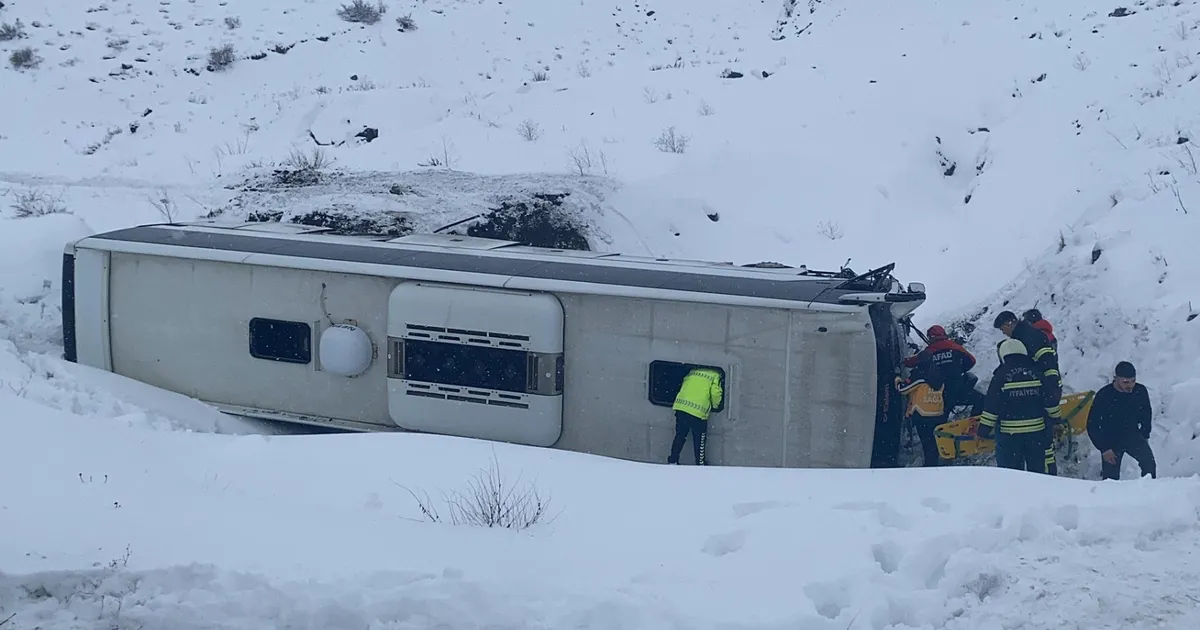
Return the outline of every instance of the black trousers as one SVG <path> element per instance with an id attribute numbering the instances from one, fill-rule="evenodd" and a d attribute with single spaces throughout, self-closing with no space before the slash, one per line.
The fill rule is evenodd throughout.
<path id="1" fill-rule="evenodd" d="M 683 447 L 689 433 L 692 437 L 696 465 L 706 465 L 705 456 L 705 447 L 707 424 L 707 420 L 702 420 L 678 409 L 675 413 L 676 423 L 676 430 L 668 462 L 670 464 L 678 464 Z"/>
<path id="2" fill-rule="evenodd" d="M 1000 432 L 996 440 L 996 460 L 999 467 L 1046 474 L 1046 431 L 1040 431 L 1032 433 L 1023 433 L 1013 434 Z"/>
<path id="3" fill-rule="evenodd" d="M 1120 480 L 1121 463 L 1124 455 L 1128 454 L 1138 462 L 1142 476 L 1149 475 L 1156 479 L 1156 462 L 1151 448 L 1146 438 L 1137 433 L 1131 432 L 1122 437 L 1112 449 L 1116 455 L 1116 464 L 1111 464 L 1102 461 L 1102 479 Z"/>
<path id="4" fill-rule="evenodd" d="M 940 456 L 937 449 L 935 434 L 935 428 L 946 421 L 945 415 L 934 417 L 926 417 L 916 414 L 910 418 L 920 440 L 923 456 L 923 467 L 937 467 L 940 462 Z"/>
<path id="5" fill-rule="evenodd" d="M 1054 427 L 1048 415 L 1046 418 L 1047 426 L 1045 433 L 1044 442 L 1046 446 L 1045 454 L 1046 473 L 1056 477 L 1058 473 L 1056 445 L 1054 439 Z"/>

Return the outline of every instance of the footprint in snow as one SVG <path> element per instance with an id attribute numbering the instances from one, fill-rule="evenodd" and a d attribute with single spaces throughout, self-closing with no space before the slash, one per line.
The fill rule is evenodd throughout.
<path id="1" fill-rule="evenodd" d="M 746 533 L 741 530 L 736 530 L 728 533 L 712 535 L 708 538 L 702 550 L 706 554 L 716 557 L 722 556 L 739 551 L 744 546 L 746 538 Z"/>
<path id="2" fill-rule="evenodd" d="M 938 513 L 948 513 L 951 509 L 951 505 L 942 499 L 935 497 L 929 497 L 921 500 L 921 505 L 930 509 Z"/>
<path id="3" fill-rule="evenodd" d="M 1072 531 L 1078 528 L 1080 524 L 1080 511 L 1078 506 L 1074 505 L 1064 505 L 1058 507 L 1054 513 L 1054 519 L 1055 523 L 1067 531 Z"/>
<path id="4" fill-rule="evenodd" d="M 823 617 L 832 620 L 838 619 L 849 607 L 852 602 L 852 586 L 847 580 L 835 582 L 821 582 L 811 583 L 803 587 L 804 594 L 809 598 L 817 612 Z"/>
<path id="5" fill-rule="evenodd" d="M 851 511 L 860 511 L 875 512 L 880 524 L 889 528 L 905 530 L 910 528 L 910 523 L 907 517 L 888 504 L 880 502 L 860 501 L 858 502 L 847 502 L 834 505 L 835 509 Z"/>
<path id="6" fill-rule="evenodd" d="M 786 506 L 785 503 L 778 501 L 760 501 L 758 502 L 748 502 L 735 504 L 731 507 L 735 517 L 740 518 L 761 512 Z"/>
<path id="7" fill-rule="evenodd" d="M 873 545 L 872 550 L 873 557 L 884 573 L 891 574 L 898 570 L 901 561 L 905 555 L 905 551 L 903 547 L 894 541 L 886 541 L 886 542 Z"/>

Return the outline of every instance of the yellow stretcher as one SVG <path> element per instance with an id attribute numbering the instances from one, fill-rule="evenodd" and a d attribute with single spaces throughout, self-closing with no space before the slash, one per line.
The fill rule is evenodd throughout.
<path id="1" fill-rule="evenodd" d="M 978 416 L 972 416 L 936 426 L 934 433 L 939 455 L 944 460 L 953 460 L 963 457 L 992 452 L 995 447 L 995 440 L 980 438 L 973 434 L 978 421 Z M 1056 437 L 1056 443 L 1069 429 L 1070 435 L 1080 435 L 1086 431 L 1087 420 L 1095 393 L 1094 390 L 1067 395 L 1061 399 L 1060 408 L 1062 416 L 1066 421 L 1066 425 Z"/>

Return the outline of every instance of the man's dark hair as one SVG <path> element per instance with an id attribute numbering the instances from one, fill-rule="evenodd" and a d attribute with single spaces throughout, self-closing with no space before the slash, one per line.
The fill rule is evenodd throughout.
<path id="1" fill-rule="evenodd" d="M 1043 317 L 1039 310 L 1035 308 L 1032 308 L 1025 311 L 1022 315 L 1022 319 L 1023 319 L 1031 324 L 1043 319 Z"/>
<path id="2" fill-rule="evenodd" d="M 993 328 L 999 329 L 1004 325 L 1011 322 L 1017 321 L 1016 315 L 1011 311 L 1006 310 L 998 314 L 994 321 Z"/>
<path id="3" fill-rule="evenodd" d="M 1116 366 L 1114 372 L 1115 376 L 1122 378 L 1136 378 L 1136 370 L 1133 364 L 1127 361 L 1121 361 Z"/>

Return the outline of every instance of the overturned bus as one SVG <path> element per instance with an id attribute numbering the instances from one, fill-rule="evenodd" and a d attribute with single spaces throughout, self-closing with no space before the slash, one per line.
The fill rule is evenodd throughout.
<path id="1" fill-rule="evenodd" d="M 903 405 L 891 383 L 909 349 L 905 341 L 905 319 L 925 300 L 924 285 L 898 283 L 890 265 L 861 274 L 790 267 L 644 258 L 611 253 L 534 248 L 514 242 L 449 235 L 417 234 L 401 237 L 332 235 L 325 229 L 294 224 L 201 222 L 142 226 L 93 235 L 67 246 L 63 261 L 64 358 L 199 399 L 229 414 L 360 431 L 413 431 L 563 449 L 646 462 L 665 462 L 674 431 L 672 400 L 690 366 L 706 366 L 721 372 L 727 396 L 710 420 L 706 456 L 710 465 L 785 467 L 887 467 L 897 465 Z"/>

